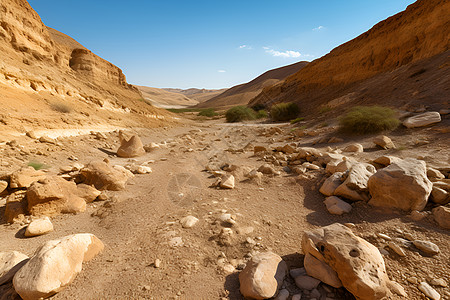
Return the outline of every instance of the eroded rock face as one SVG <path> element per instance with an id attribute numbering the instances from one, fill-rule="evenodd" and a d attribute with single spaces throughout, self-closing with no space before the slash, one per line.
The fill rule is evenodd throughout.
<path id="1" fill-rule="evenodd" d="M 146 152 L 144 148 L 143 144 L 141 140 L 138 135 L 134 135 L 128 140 L 127 140 L 121 135 L 120 137 L 121 141 L 121 145 L 117 151 L 117 155 L 120 157 L 127 158 L 136 157 L 144 155 Z"/>
<path id="2" fill-rule="evenodd" d="M 265 299 L 274 297 L 277 293 L 282 284 L 287 271 L 287 266 L 280 256 L 272 252 L 265 252 L 254 255 L 247 264 L 243 271 L 239 274 L 240 290 L 244 297 L 252 299 Z"/>
<path id="3" fill-rule="evenodd" d="M 125 187 L 126 181 L 132 176 L 127 173 L 125 171 L 121 171 L 117 169 L 112 167 L 105 162 L 101 161 L 96 161 L 89 163 L 86 167 L 81 170 L 81 174 L 83 175 L 85 184 L 92 185 L 99 190 L 123 190 Z"/>
<path id="4" fill-rule="evenodd" d="M 373 245 L 353 234 L 351 230 L 343 225 L 338 223 L 304 233 L 302 240 L 302 245 L 305 255 L 310 255 L 328 265 L 331 269 L 335 271 L 343 286 L 353 294 L 358 299 L 379 299 L 391 295 L 389 288 L 391 283 L 387 275 L 383 258 L 377 248 Z M 316 274 L 311 270 L 307 270 L 308 274 Z M 317 279 L 323 279 L 323 277 Z"/>
<path id="5" fill-rule="evenodd" d="M 51 176 L 43 180 L 33 183 L 27 191 L 28 210 L 31 215 L 40 215 L 53 216 L 62 213 L 76 213 L 85 211 L 86 207 L 86 203 L 84 199 L 78 196 L 77 186 L 74 182 L 70 182 L 58 176 Z"/>
<path id="6" fill-rule="evenodd" d="M 416 210 L 421 211 L 426 205 L 432 189 L 432 182 L 427 178 L 426 171 L 426 166 L 425 162 L 410 158 L 395 162 L 385 168 L 379 170 L 369 179 L 368 183 L 369 191 L 372 197 L 369 203 L 374 206 L 378 206 L 396 208 L 406 211 Z"/>
<path id="7" fill-rule="evenodd" d="M 91 234 L 76 234 L 64 237 L 62 239 L 49 241 L 39 247 L 30 259 L 15 275 L 13 279 L 13 284 L 16 291 L 24 300 L 32 300 L 49 297 L 59 292 L 72 282 L 76 276 L 82 269 L 82 263 L 91 259 L 104 249 L 104 244 L 95 236 Z"/>

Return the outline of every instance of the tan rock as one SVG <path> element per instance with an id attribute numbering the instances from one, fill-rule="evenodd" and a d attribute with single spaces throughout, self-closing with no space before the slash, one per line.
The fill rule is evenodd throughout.
<path id="1" fill-rule="evenodd" d="M 308 253 L 329 266 L 336 272 L 344 287 L 348 290 L 358 299 L 368 299 L 366 300 L 378 299 L 391 296 L 391 292 L 389 289 L 390 281 L 387 275 L 383 258 L 376 247 L 364 240 L 354 235 L 350 229 L 343 225 L 339 224 L 334 224 L 311 231 L 305 232 L 302 239 L 302 247 L 305 254 Z"/>
<path id="2" fill-rule="evenodd" d="M 409 118 L 403 121 L 403 125 L 408 128 L 411 128 L 422 127 L 441 122 L 441 117 L 439 113 L 440 112 L 425 112 L 427 113 L 420 114 Z"/>
<path id="3" fill-rule="evenodd" d="M 15 275 L 13 279 L 14 288 L 19 295 L 25 300 L 31 300 L 49 297 L 59 292 L 72 282 L 78 273 L 81 271 L 83 262 L 90 260 L 103 250 L 104 245 L 98 238 L 91 234 L 77 234 L 64 237 L 58 240 L 51 240 L 39 247 L 31 258 Z"/>
<path id="4" fill-rule="evenodd" d="M 98 190 L 94 187 L 90 185 L 84 184 L 81 184 L 77 185 L 77 195 L 82 198 L 87 202 L 85 203 L 90 203 L 94 201 L 101 193 L 102 192 Z"/>
<path id="5" fill-rule="evenodd" d="M 425 206 L 432 189 L 432 184 L 426 176 L 426 166 L 425 162 L 414 159 L 405 159 L 392 164 L 386 168 L 378 170 L 374 175 L 369 178 L 368 185 L 372 198 L 368 203 L 374 206 L 378 206 L 397 208 L 406 211 L 416 210 L 421 211 Z"/>
<path id="6" fill-rule="evenodd" d="M 7 282 L 11 280 L 16 272 L 22 267 L 28 258 L 28 256 L 19 252 L 15 251 L 8 252 L 0 252 L 0 286 Z"/>
<path id="7" fill-rule="evenodd" d="M 368 199 L 365 193 L 368 189 L 367 183 L 369 179 L 375 172 L 375 167 L 369 164 L 361 163 L 357 163 L 352 166 L 345 181 L 335 190 L 334 195 L 343 197 L 350 200 L 355 201 L 367 201 Z"/>
<path id="8" fill-rule="evenodd" d="M 11 194 L 6 198 L 5 215 L 6 220 L 8 223 L 12 223 L 19 220 L 24 217 L 27 213 L 26 191 L 18 191 Z"/>
<path id="9" fill-rule="evenodd" d="M 297 287 L 304 290 L 312 290 L 316 288 L 320 283 L 320 280 L 317 279 L 313 277 L 306 275 L 302 275 L 295 277 L 295 282 Z"/>
<path id="10" fill-rule="evenodd" d="M 393 156 L 389 156 L 385 155 L 386 156 L 382 156 L 377 158 L 372 162 L 379 164 L 384 165 L 382 166 L 387 166 L 391 164 L 396 162 L 401 161 L 401 159 Z"/>
<path id="11" fill-rule="evenodd" d="M 339 187 L 342 183 L 342 179 L 343 173 L 339 172 L 336 172 L 326 179 L 325 181 L 319 190 L 319 192 L 326 196 L 332 196 L 334 193 L 337 187 Z"/>
<path id="12" fill-rule="evenodd" d="M 439 170 L 429 167 L 427 169 L 427 176 L 430 180 L 435 181 L 437 181 L 441 179 L 444 179 L 445 177 Z"/>
<path id="13" fill-rule="evenodd" d="M 351 205 L 335 196 L 330 196 L 329 198 L 328 196 L 324 202 L 329 213 L 337 215 L 341 215 L 345 213 L 349 213 L 351 211 L 352 207 Z"/>
<path id="14" fill-rule="evenodd" d="M 395 145 L 389 137 L 382 135 L 380 135 L 373 139 L 373 143 L 378 146 L 384 149 L 395 149 Z"/>
<path id="15" fill-rule="evenodd" d="M 32 237 L 41 235 L 46 234 L 54 230 L 53 224 L 52 223 L 48 217 L 45 217 L 40 219 L 34 220 L 28 225 L 25 232 L 25 236 L 28 237 Z"/>
<path id="16" fill-rule="evenodd" d="M 220 186 L 221 188 L 228 189 L 233 189 L 235 186 L 235 177 L 232 175 L 224 175 L 221 179 Z"/>
<path id="17" fill-rule="evenodd" d="M 254 149 L 254 154 L 256 154 L 262 152 L 266 152 L 267 150 L 267 148 L 263 146 L 255 146 Z"/>
<path id="18" fill-rule="evenodd" d="M 426 282 L 420 282 L 418 289 L 423 293 L 429 298 L 432 300 L 440 300 L 441 298 L 440 294 Z"/>
<path id="19" fill-rule="evenodd" d="M 355 143 L 348 145 L 344 148 L 343 152 L 350 152 L 359 153 L 364 151 L 364 149 L 362 145 L 358 143 Z"/>
<path id="20" fill-rule="evenodd" d="M 33 182 L 37 181 L 46 177 L 46 174 L 42 171 L 38 171 L 33 168 L 34 167 L 28 166 L 30 167 L 26 167 L 22 168 L 15 172 L 11 174 L 10 179 L 10 187 L 13 188 L 26 188 L 30 186 Z"/>
<path id="21" fill-rule="evenodd" d="M 432 212 L 435 220 L 441 227 L 446 229 L 450 229 L 450 208 L 448 207 L 440 206 L 435 208 L 434 208 Z"/>
<path id="22" fill-rule="evenodd" d="M 78 192 L 76 184 L 74 182 L 70 182 L 58 176 L 50 176 L 45 179 L 38 182 L 34 182 L 27 191 L 28 210 L 31 215 L 40 215 L 53 216 L 62 213 L 76 213 L 85 211 L 86 207 L 86 203 L 84 199 L 78 196 Z"/>
<path id="23" fill-rule="evenodd" d="M 137 135 L 133 135 L 129 140 L 127 140 L 121 135 L 120 137 L 121 141 L 121 145 L 117 151 L 117 155 L 120 157 L 127 158 L 136 157 L 144 155 L 146 151 L 145 151 L 141 140 Z"/>
<path id="24" fill-rule="evenodd" d="M 432 189 L 431 194 L 431 198 L 430 198 L 433 202 L 438 204 L 445 205 L 450 202 L 450 195 L 446 190 L 433 186 Z"/>
<path id="25" fill-rule="evenodd" d="M 319 260 L 309 253 L 306 253 L 304 261 L 304 267 L 308 275 L 317 279 L 327 284 L 336 288 L 342 287 L 342 283 L 339 278 L 336 272 L 329 266 L 325 263 L 323 261 Z"/>
<path id="26" fill-rule="evenodd" d="M 287 144 L 286 145 L 278 147 L 276 147 L 276 151 L 282 152 L 287 154 L 291 154 L 295 152 L 295 150 L 291 145 Z"/>
<path id="27" fill-rule="evenodd" d="M 1 180 L 0 181 L 0 194 L 4 192 L 7 188 L 8 186 L 8 182 Z"/>
<path id="28" fill-rule="evenodd" d="M 265 164 L 261 166 L 260 166 L 257 171 L 262 173 L 265 174 L 270 175 L 275 174 L 273 175 L 278 175 L 281 173 L 277 171 L 269 164 Z"/>
<path id="29" fill-rule="evenodd" d="M 193 216 L 186 216 L 180 220 L 180 222 L 183 228 L 190 228 L 194 226 L 198 223 L 199 219 Z"/>
<path id="30" fill-rule="evenodd" d="M 431 242 L 422 240 L 414 240 L 413 243 L 416 248 L 420 250 L 424 253 L 428 255 L 437 255 L 440 251 L 439 247 L 435 244 Z"/>
<path id="31" fill-rule="evenodd" d="M 239 275 L 240 291 L 244 297 L 254 299 L 265 299 L 274 297 L 277 293 L 282 284 L 287 272 L 287 266 L 280 256 L 272 252 L 263 252 L 255 255 L 251 258 L 244 269 Z"/>
<path id="32" fill-rule="evenodd" d="M 119 170 L 102 161 L 96 161 L 89 163 L 86 167 L 81 170 L 81 173 L 84 178 L 84 183 L 89 185 L 93 185 L 96 189 L 101 190 L 123 190 L 127 181 L 131 176 L 126 172 L 132 173 L 127 170 Z"/>

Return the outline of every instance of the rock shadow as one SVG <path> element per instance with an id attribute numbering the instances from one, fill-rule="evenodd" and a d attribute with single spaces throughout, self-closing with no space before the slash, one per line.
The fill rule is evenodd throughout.
<path id="1" fill-rule="evenodd" d="M 236 272 L 226 276 L 225 281 L 224 287 L 225 289 L 228 293 L 228 299 L 235 300 L 241 300 L 245 299 L 240 292 L 239 287 L 240 289 L 239 278 L 239 272 Z"/>

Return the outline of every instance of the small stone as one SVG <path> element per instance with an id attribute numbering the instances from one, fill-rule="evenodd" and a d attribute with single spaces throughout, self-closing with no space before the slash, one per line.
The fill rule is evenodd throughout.
<path id="1" fill-rule="evenodd" d="M 232 175 L 224 175 L 221 180 L 220 185 L 221 188 L 226 189 L 233 189 L 235 186 L 235 177 Z"/>
<path id="2" fill-rule="evenodd" d="M 307 275 L 306 269 L 304 268 L 294 268 L 289 271 L 290 276 L 294 279 L 299 276 L 306 275 Z"/>
<path id="3" fill-rule="evenodd" d="M 138 166 L 136 170 L 137 173 L 140 174 L 147 174 L 152 173 L 152 168 L 147 166 Z"/>
<path id="4" fill-rule="evenodd" d="M 335 196 L 330 196 L 329 198 L 328 196 L 324 202 L 329 213 L 337 215 L 341 215 L 345 213 L 349 213 L 351 211 L 352 207 L 351 205 L 346 202 Z"/>
<path id="5" fill-rule="evenodd" d="M 389 248 L 390 248 L 396 253 L 400 256 L 405 257 L 406 255 L 406 254 L 402 248 L 393 242 L 391 240 L 388 244 Z"/>
<path id="6" fill-rule="evenodd" d="M 52 223 L 49 218 L 50 217 L 43 217 L 45 218 L 35 220 L 30 223 L 27 227 L 25 232 L 25 236 L 28 237 L 38 236 L 41 235 L 46 234 L 54 230 L 53 224 Z"/>
<path id="7" fill-rule="evenodd" d="M 435 278 L 433 279 L 432 279 L 430 283 L 431 283 L 431 285 L 437 286 L 446 287 L 448 286 L 447 282 L 444 279 L 440 278 Z"/>
<path id="8" fill-rule="evenodd" d="M 8 182 L 0 180 L 0 194 L 5 191 L 8 186 Z"/>
<path id="9" fill-rule="evenodd" d="M 450 196 L 448 192 L 443 189 L 433 186 L 432 188 L 431 197 L 432 195 L 431 199 L 433 202 L 438 204 L 445 205 L 450 202 Z"/>
<path id="10" fill-rule="evenodd" d="M 161 264 L 161 260 L 159 259 L 155 259 L 154 263 L 154 267 L 156 268 L 160 268 Z"/>
<path id="11" fill-rule="evenodd" d="M 440 251 L 439 247 L 435 244 L 431 242 L 427 241 L 419 240 L 414 240 L 413 243 L 415 247 L 428 255 L 435 255 L 439 253 Z"/>
<path id="12" fill-rule="evenodd" d="M 388 149 L 395 148 L 395 146 L 391 139 L 389 137 L 382 135 L 380 135 L 373 139 L 373 143 L 378 146 L 384 149 Z"/>
<path id="13" fill-rule="evenodd" d="M 440 294 L 427 283 L 425 282 L 421 282 L 418 287 L 421 292 L 423 293 L 429 298 L 433 300 L 440 300 L 441 297 Z"/>
<path id="14" fill-rule="evenodd" d="M 321 297 L 321 293 L 316 289 L 313 289 L 311 292 L 310 297 L 313 298 L 319 299 Z"/>
<path id="15" fill-rule="evenodd" d="M 278 294 L 274 299 L 275 300 L 287 300 L 290 294 L 288 290 L 286 289 L 281 289 Z"/>
<path id="16" fill-rule="evenodd" d="M 223 270 L 227 273 L 233 273 L 237 270 L 236 269 L 233 265 L 229 264 L 226 264 L 223 266 Z"/>
<path id="17" fill-rule="evenodd" d="M 349 145 L 344 148 L 343 152 L 352 152 L 359 153 L 364 151 L 364 149 L 362 145 L 358 143 L 354 143 Z"/>
<path id="18" fill-rule="evenodd" d="M 186 216 L 180 220 L 180 222 L 183 228 L 190 228 L 194 226 L 198 223 L 199 219 L 193 216 Z"/>
<path id="19" fill-rule="evenodd" d="M 0 252 L 0 286 L 9 281 L 13 278 L 15 273 L 27 262 L 28 256 L 19 252 L 15 251 L 8 252 Z"/>
<path id="20" fill-rule="evenodd" d="M 392 238 L 385 234 L 381 233 L 377 233 L 377 237 L 378 235 L 379 237 L 384 239 L 387 240 L 392 240 Z"/>
<path id="21" fill-rule="evenodd" d="M 321 281 L 315 278 L 306 275 L 303 275 L 296 277 L 295 280 L 296 285 L 301 289 L 308 290 L 312 290 L 316 288 L 319 284 Z"/>
<path id="22" fill-rule="evenodd" d="M 296 294 L 294 295 L 293 295 L 291 299 L 294 300 L 301 300 L 302 296 L 301 294 Z"/>

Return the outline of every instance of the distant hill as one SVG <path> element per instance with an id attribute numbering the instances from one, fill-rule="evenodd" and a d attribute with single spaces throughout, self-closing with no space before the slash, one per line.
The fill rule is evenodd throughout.
<path id="1" fill-rule="evenodd" d="M 336 48 L 323 57 L 312 62 L 302 69 L 289 77 L 283 82 L 266 88 L 251 101 L 249 105 L 261 104 L 268 106 L 280 102 L 297 102 L 303 111 L 309 114 L 320 111 L 324 107 L 336 109 L 345 109 L 350 106 L 379 104 L 397 107 L 416 107 L 426 105 L 435 109 L 447 108 L 450 82 L 449 42 L 450 32 L 450 0 L 418 0 L 404 11 L 376 24 L 373 28 L 350 41 Z"/>
<path id="2" fill-rule="evenodd" d="M 153 105 L 157 107 L 166 108 L 180 108 L 188 106 L 192 106 L 198 104 L 198 101 L 190 98 L 186 96 L 181 93 L 172 92 L 167 89 L 162 89 L 150 87 L 142 86 L 136 86 L 141 92 L 144 99 L 148 101 Z"/>
<path id="3" fill-rule="evenodd" d="M 212 107 L 226 107 L 238 105 L 246 105 L 250 100 L 261 92 L 263 88 L 276 84 L 283 80 L 290 75 L 291 75 L 305 67 L 309 62 L 302 61 L 297 63 L 271 70 L 266 72 L 249 82 L 235 86 L 212 98 L 205 102 L 199 104 L 196 106 L 201 108 Z"/>
<path id="4" fill-rule="evenodd" d="M 164 90 L 175 93 L 179 93 L 199 102 L 204 102 L 222 93 L 227 90 L 227 88 L 214 90 L 216 89 L 202 89 L 194 88 L 184 89 L 168 88 L 164 88 Z"/>

